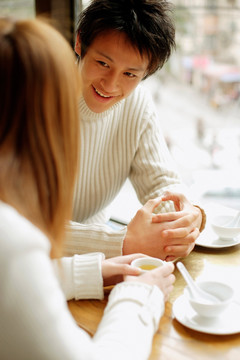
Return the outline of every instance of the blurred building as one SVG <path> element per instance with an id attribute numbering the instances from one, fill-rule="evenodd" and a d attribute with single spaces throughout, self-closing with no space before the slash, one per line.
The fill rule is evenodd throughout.
<path id="1" fill-rule="evenodd" d="M 196 48 L 199 53 L 208 55 L 224 61 L 236 62 L 240 54 L 240 16 L 240 0 L 173 0 L 175 7 L 176 14 L 176 19 L 181 22 L 181 16 L 183 21 L 188 20 L 184 28 L 177 20 L 177 39 L 185 53 L 196 53 Z"/>
<path id="2" fill-rule="evenodd" d="M 240 0 L 200 0 L 196 1 L 188 0 L 173 0 L 175 6 L 177 53 L 177 68 L 175 65 L 175 73 L 181 74 L 183 81 L 195 86 L 204 92 L 209 97 L 209 101 L 212 106 L 217 108 L 239 100 L 240 90 Z"/>

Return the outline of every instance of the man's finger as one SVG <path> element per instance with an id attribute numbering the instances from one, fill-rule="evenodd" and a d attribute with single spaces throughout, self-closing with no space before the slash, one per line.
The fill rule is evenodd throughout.
<path id="1" fill-rule="evenodd" d="M 158 197 L 158 198 L 148 200 L 146 204 L 144 206 L 145 209 L 151 212 L 153 212 L 156 207 L 159 206 L 162 201 L 162 197 Z"/>

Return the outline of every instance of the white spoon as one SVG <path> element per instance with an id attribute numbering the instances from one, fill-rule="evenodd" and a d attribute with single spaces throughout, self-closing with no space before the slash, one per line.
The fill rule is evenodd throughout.
<path id="1" fill-rule="evenodd" d="M 239 227 L 240 225 L 240 211 L 238 211 L 238 212 L 234 218 L 225 224 L 223 225 L 226 227 Z"/>
<path id="2" fill-rule="evenodd" d="M 216 297 L 208 292 L 205 291 L 200 288 L 192 278 L 191 276 L 185 267 L 181 262 L 178 262 L 176 265 L 182 275 L 187 283 L 192 296 L 193 297 L 198 300 L 200 299 L 206 303 L 216 303 L 221 301 Z"/>

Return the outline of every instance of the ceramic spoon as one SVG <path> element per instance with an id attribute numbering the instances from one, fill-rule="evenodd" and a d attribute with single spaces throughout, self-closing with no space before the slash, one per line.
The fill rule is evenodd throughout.
<path id="1" fill-rule="evenodd" d="M 184 263 L 178 262 L 177 265 L 176 265 L 182 275 L 187 283 L 189 287 L 192 297 L 199 300 L 200 299 L 204 301 L 206 304 L 206 302 L 211 303 L 216 303 L 221 301 L 216 297 L 208 292 L 205 291 L 200 288 L 192 278 L 191 276 L 183 264 Z"/>
<path id="2" fill-rule="evenodd" d="M 233 219 L 225 224 L 223 225 L 226 227 L 239 227 L 240 225 L 240 210 Z"/>

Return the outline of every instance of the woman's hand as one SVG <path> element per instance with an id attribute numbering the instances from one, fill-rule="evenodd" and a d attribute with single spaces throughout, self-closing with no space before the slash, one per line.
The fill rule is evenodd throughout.
<path id="1" fill-rule="evenodd" d="M 123 276 L 125 275 L 129 275 L 136 276 L 140 274 L 140 270 L 137 268 L 130 265 L 133 260 L 140 257 L 144 257 L 145 255 L 137 253 L 138 254 L 133 254 L 129 255 L 116 257 L 103 260 L 102 265 L 102 273 L 104 284 L 104 286 L 114 285 L 122 281 L 123 281 Z"/>
<path id="2" fill-rule="evenodd" d="M 125 281 L 135 281 L 140 282 L 151 285 L 155 285 L 159 287 L 159 288 L 163 293 L 165 302 L 173 288 L 173 284 L 175 281 L 175 276 L 172 274 L 174 270 L 174 264 L 171 262 L 169 262 L 164 264 L 164 265 L 153 270 L 147 271 L 141 275 L 136 277 L 137 276 L 125 276 Z"/>

